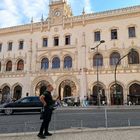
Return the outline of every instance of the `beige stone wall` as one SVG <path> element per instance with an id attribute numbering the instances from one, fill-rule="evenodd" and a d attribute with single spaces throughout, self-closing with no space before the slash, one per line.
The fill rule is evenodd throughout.
<path id="1" fill-rule="evenodd" d="M 132 47 L 140 54 L 140 28 L 139 24 L 140 20 L 140 7 L 133 8 L 127 9 L 124 13 L 120 13 L 121 9 L 115 12 L 107 12 L 95 15 L 84 15 L 84 21 L 81 16 L 77 17 L 73 17 L 73 21 L 66 22 L 68 19 L 60 25 L 55 25 L 49 26 L 49 22 L 39 23 L 32 23 L 28 25 L 4 29 L 0 29 L 0 41 L 3 45 L 2 50 L 0 53 L 0 59 L 2 66 L 0 74 L 0 87 L 3 88 L 6 84 L 10 86 L 11 90 L 11 94 L 13 95 L 14 85 L 18 83 L 22 86 L 23 90 L 22 92 L 22 96 L 25 96 L 27 91 L 31 95 L 35 95 L 35 88 L 38 82 L 42 80 L 42 79 L 48 81 L 54 85 L 55 89 L 55 94 L 58 95 L 59 86 L 63 80 L 71 79 L 75 83 L 76 87 L 76 94 L 82 97 L 82 98 L 86 95 L 92 93 L 92 89 L 96 82 L 97 77 L 96 72 L 96 67 L 92 67 L 93 61 L 93 56 L 95 55 L 96 51 L 90 49 L 96 46 L 100 42 L 94 42 L 94 32 L 100 29 L 101 33 L 101 39 L 105 40 L 105 43 L 99 46 L 99 51 L 103 56 L 104 65 L 99 69 L 99 81 L 103 86 L 105 90 L 105 93 L 108 98 L 108 103 L 110 103 L 110 88 L 114 81 L 114 67 L 111 67 L 109 63 L 109 57 L 112 52 L 115 51 L 119 52 L 121 56 L 127 54 Z M 140 75 L 139 64 L 130 66 L 127 62 L 127 57 L 121 61 L 121 64 L 118 68 L 117 79 L 118 83 L 122 84 L 124 95 L 124 101 L 126 102 L 127 95 L 129 91 L 129 87 L 131 83 L 135 82 L 140 83 Z M 72 69 L 66 70 L 63 69 L 63 63 L 65 55 L 70 55 L 73 61 L 73 65 Z M 61 67 L 57 70 L 51 70 L 51 62 L 54 56 L 59 56 L 61 63 Z M 41 65 L 40 63 L 42 58 L 46 56 L 49 60 L 50 68 L 45 72 L 40 69 Z M 21 58 L 25 61 L 24 71 L 20 72 L 16 72 L 16 63 L 19 58 Z M 128 27 L 135 26 L 136 28 L 136 38 L 128 38 Z M 110 30 L 117 27 L 118 31 L 118 40 L 111 40 L 110 35 Z M 5 65 L 8 60 L 12 60 L 13 64 L 13 68 L 12 72 L 5 72 Z M 71 45 L 66 46 L 64 41 L 66 33 L 71 35 Z M 48 47 L 43 49 L 42 45 L 42 41 L 43 37 L 48 37 Z M 53 46 L 53 36 L 59 36 L 59 46 Z M 18 50 L 18 44 L 19 40 L 24 40 L 24 50 Z M 7 42 L 13 41 L 13 51 L 7 51 Z"/>

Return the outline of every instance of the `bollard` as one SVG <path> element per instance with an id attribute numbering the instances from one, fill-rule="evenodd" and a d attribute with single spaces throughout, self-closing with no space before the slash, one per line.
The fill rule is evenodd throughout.
<path id="1" fill-rule="evenodd" d="M 105 127 L 108 128 L 108 121 L 107 114 L 107 110 L 105 106 Z"/>
<path id="2" fill-rule="evenodd" d="M 130 119 L 128 119 L 128 126 L 131 126 Z"/>

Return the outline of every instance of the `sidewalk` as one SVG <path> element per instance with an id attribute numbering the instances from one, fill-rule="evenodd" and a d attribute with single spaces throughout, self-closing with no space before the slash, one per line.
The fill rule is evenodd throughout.
<path id="1" fill-rule="evenodd" d="M 82 129 L 75 128 L 64 130 L 53 132 L 51 133 L 54 133 L 53 136 L 45 138 L 48 140 L 140 140 L 140 127 L 126 127 L 124 128 L 104 128 L 90 129 L 86 128 Z M 0 134 L 0 140 L 39 140 L 39 139 L 36 132 L 32 133 L 28 133 L 6 134 Z"/>

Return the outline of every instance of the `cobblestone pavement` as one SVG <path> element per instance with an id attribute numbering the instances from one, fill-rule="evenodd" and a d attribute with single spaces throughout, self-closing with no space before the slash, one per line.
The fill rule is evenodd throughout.
<path id="1" fill-rule="evenodd" d="M 95 129 L 77 129 L 75 128 L 62 131 L 52 132 L 54 133 L 53 136 L 45 138 L 48 140 L 140 140 L 140 127 L 129 127 L 127 128 L 115 128 L 107 129 L 103 128 Z M 18 133 L 16 134 L 0 134 L 0 140 L 39 140 L 38 136 L 37 138 L 37 133 Z"/>

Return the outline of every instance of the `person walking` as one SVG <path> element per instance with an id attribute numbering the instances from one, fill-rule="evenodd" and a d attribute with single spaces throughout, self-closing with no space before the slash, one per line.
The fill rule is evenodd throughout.
<path id="1" fill-rule="evenodd" d="M 54 102 L 52 98 L 51 92 L 53 91 L 53 86 L 49 84 L 48 86 L 47 84 L 47 89 L 44 93 L 40 95 L 40 101 L 42 102 L 44 109 L 43 121 L 41 125 L 40 130 L 37 136 L 42 139 L 47 138 L 44 136 L 51 136 L 52 134 L 48 132 L 49 122 L 50 124 L 53 108 Z"/>

